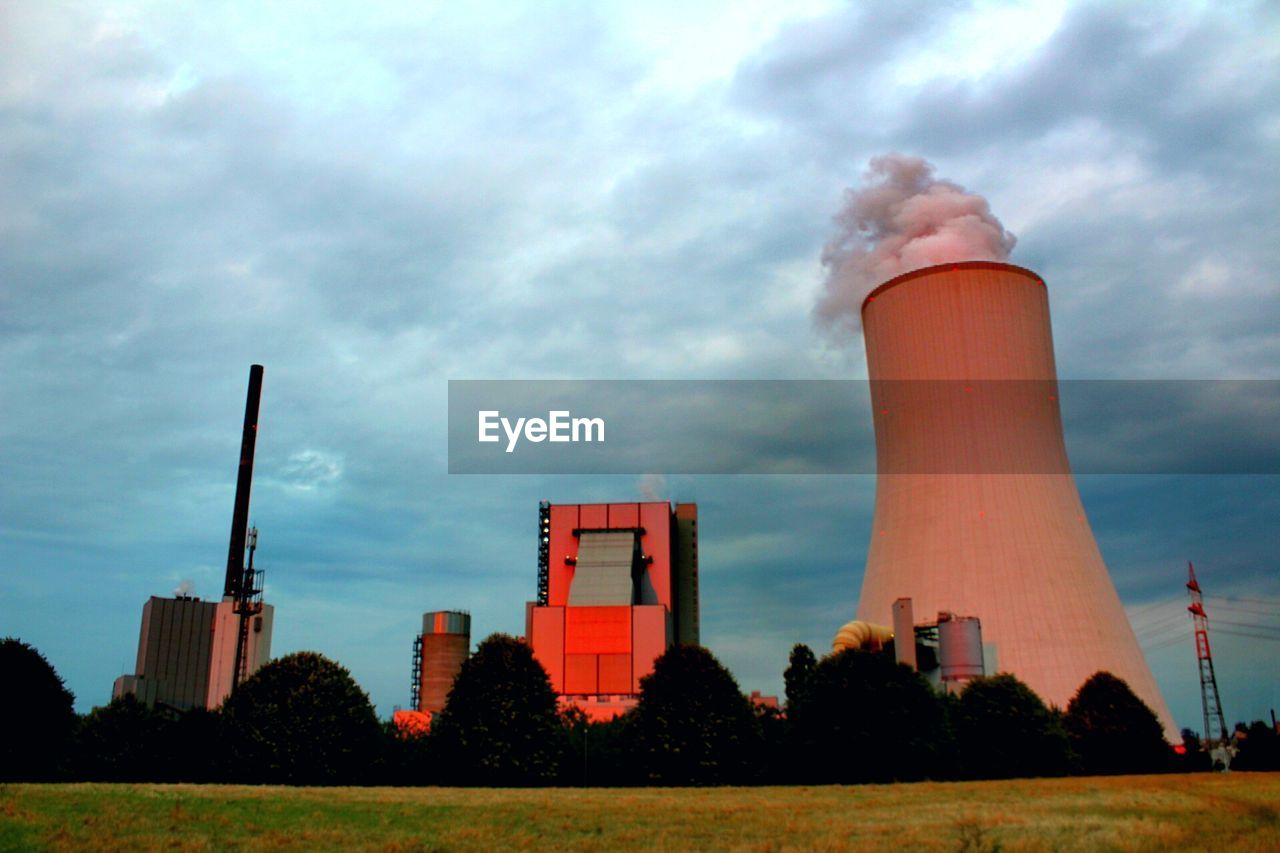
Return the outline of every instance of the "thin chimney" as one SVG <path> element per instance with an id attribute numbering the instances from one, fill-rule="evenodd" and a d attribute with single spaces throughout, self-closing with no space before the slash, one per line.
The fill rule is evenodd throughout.
<path id="1" fill-rule="evenodd" d="M 243 576 L 253 466 L 261 392 L 264 369 L 262 365 L 253 364 L 250 371 L 241 449 L 224 589 L 224 596 L 232 598 L 238 597 Z"/>

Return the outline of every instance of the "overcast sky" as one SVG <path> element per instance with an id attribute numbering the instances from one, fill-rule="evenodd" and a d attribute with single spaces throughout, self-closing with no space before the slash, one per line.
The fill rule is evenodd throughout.
<path id="1" fill-rule="evenodd" d="M 1059 375 L 1065 379 L 1280 379 L 1280 14 L 1273 3 L 682 2 L 621 4 L 237 3 L 71 3 L 19 0 L 0 5 L 0 499 L 0 632 L 29 640 L 52 660 L 85 710 L 108 701 L 113 678 L 133 669 L 142 603 L 189 580 L 203 598 L 220 595 L 249 364 L 267 365 L 252 512 L 276 623 L 274 654 L 313 648 L 347 665 L 384 714 L 408 702 L 411 646 L 423 610 L 462 608 L 473 613 L 473 637 L 523 630 L 523 603 L 535 595 L 537 502 L 638 500 L 645 488 L 700 505 L 703 639 L 747 688 L 776 693 L 793 642 L 825 651 L 836 628 L 854 615 L 871 520 L 874 477 L 449 476 L 446 472 L 447 379 L 829 379 L 866 377 L 861 338 L 820 334 L 812 313 L 822 288 L 821 255 L 847 187 L 859 185 L 871 157 L 891 151 L 928 158 L 940 176 L 983 195 L 1018 242 L 1010 258 L 1048 281 Z M 1183 588 L 1189 558 L 1222 618 L 1271 628 L 1214 635 L 1217 670 L 1228 721 L 1262 718 L 1280 699 L 1273 661 L 1280 632 L 1280 476 L 1085 475 L 1079 485 L 1101 547 L 1179 725 L 1201 728 L 1198 683 Z M 1154 432 L 1176 456 L 1182 429 Z"/>

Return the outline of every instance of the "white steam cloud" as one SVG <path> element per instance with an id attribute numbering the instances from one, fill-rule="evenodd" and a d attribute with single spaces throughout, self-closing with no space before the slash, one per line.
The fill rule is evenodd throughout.
<path id="1" fill-rule="evenodd" d="M 174 590 L 174 596 L 179 597 L 190 596 L 194 589 L 194 585 L 192 581 L 188 579 L 183 579 Z"/>
<path id="2" fill-rule="evenodd" d="M 642 499 L 646 501 L 659 501 L 665 499 L 667 485 L 665 477 L 660 474 L 643 474 L 639 480 L 638 486 Z"/>
<path id="3" fill-rule="evenodd" d="M 845 206 L 835 218 L 840 231 L 823 247 L 822 262 L 827 271 L 824 291 L 814 310 L 819 325 L 838 337 L 860 329 L 861 305 L 873 289 L 896 275 L 937 264 L 974 260 L 1006 261 L 1017 240 L 990 211 L 987 200 L 951 182 L 934 178 L 934 166 L 922 158 L 892 153 L 872 158 L 861 188 L 845 190 Z"/>

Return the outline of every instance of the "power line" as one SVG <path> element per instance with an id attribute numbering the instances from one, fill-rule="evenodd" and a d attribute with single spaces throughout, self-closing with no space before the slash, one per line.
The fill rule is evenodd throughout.
<path id="1" fill-rule="evenodd" d="M 1175 622 L 1182 623 L 1186 617 L 1184 612 L 1169 614 L 1158 619 L 1141 624 L 1134 624 L 1134 630 L 1139 632 L 1151 629 L 1166 624 L 1170 624 Z"/>
<path id="2" fill-rule="evenodd" d="M 1152 635 L 1162 633 L 1166 630 L 1174 627 L 1181 628 L 1188 623 L 1181 617 L 1160 624 L 1154 624 L 1134 629 L 1136 634 L 1140 636 L 1147 635 Z"/>
<path id="3" fill-rule="evenodd" d="M 1181 608 L 1177 611 L 1165 614 L 1146 620 L 1133 620 L 1135 624 L 1153 625 L 1169 621 L 1175 619 L 1179 619 L 1183 618 L 1186 612 L 1185 608 Z"/>
<path id="4" fill-rule="evenodd" d="M 1180 606 L 1180 602 L 1175 599 L 1166 599 L 1147 604 L 1136 608 L 1129 614 L 1131 619 L 1154 610 L 1172 605 L 1176 605 Z"/>
<path id="5" fill-rule="evenodd" d="M 1223 634 L 1239 637 L 1245 637 L 1253 639 L 1267 640 L 1275 642 L 1280 642 L 1280 636 L 1269 636 L 1250 633 L 1228 629 L 1216 628 L 1214 633 Z"/>
<path id="6" fill-rule="evenodd" d="M 1143 644 L 1143 649 L 1149 652 L 1169 647 L 1186 639 L 1184 635 L 1174 635 L 1157 642 L 1148 642 Z"/>
<path id="7" fill-rule="evenodd" d="M 1168 625 L 1157 631 L 1143 631 L 1143 633 L 1138 635 L 1138 639 L 1144 639 L 1151 640 L 1160 638 L 1170 634 L 1182 634 L 1187 633 L 1187 626 L 1183 625 Z"/>
<path id="8" fill-rule="evenodd" d="M 1224 597 L 1214 597 L 1219 600 L 1229 602 L 1241 602 L 1259 604 L 1276 607 L 1280 607 L 1280 598 L 1254 597 L 1235 596 L 1230 598 Z"/>
<path id="9" fill-rule="evenodd" d="M 1238 628 L 1265 631 L 1268 632 L 1280 632 L 1280 626 L 1265 625 L 1253 623 L 1237 622 L 1231 620 L 1215 619 L 1211 623 L 1216 627 L 1225 625 Z"/>
<path id="10" fill-rule="evenodd" d="M 1280 617 L 1280 608 L 1271 611 L 1254 609 L 1244 607 L 1240 607 L 1226 603 L 1219 602 L 1214 605 L 1216 609 L 1220 609 L 1255 615 Z"/>
<path id="11" fill-rule="evenodd" d="M 1175 622 L 1171 622 L 1161 626 L 1146 628 L 1135 631 L 1135 634 L 1140 637 L 1144 636 L 1149 637 L 1165 633 L 1170 630 L 1183 630 L 1187 624 L 1184 620 L 1180 619 Z"/>

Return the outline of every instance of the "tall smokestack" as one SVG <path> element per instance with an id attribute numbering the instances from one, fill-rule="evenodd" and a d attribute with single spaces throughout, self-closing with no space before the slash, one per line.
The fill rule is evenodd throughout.
<path id="1" fill-rule="evenodd" d="M 1047 291 L 1039 275 L 1005 263 L 970 261 L 929 267 L 897 276 L 874 290 L 861 305 L 877 447 L 877 479 L 874 525 L 858 607 L 859 620 L 887 622 L 897 599 L 908 596 L 919 613 L 948 611 L 980 617 L 985 642 L 994 645 L 1001 669 L 1019 677 L 1047 702 L 1063 708 L 1086 679 L 1101 669 L 1122 678 L 1158 716 L 1169 739 L 1177 743 L 1177 729 L 1139 647 L 1091 531 L 1068 463 L 1059 410 Z"/>
<path id="2" fill-rule="evenodd" d="M 264 370 L 263 365 L 253 364 L 250 370 L 239 465 L 224 589 L 224 597 L 238 598 L 244 571 L 244 558 L 248 525 L 251 486 L 261 390 Z"/>

